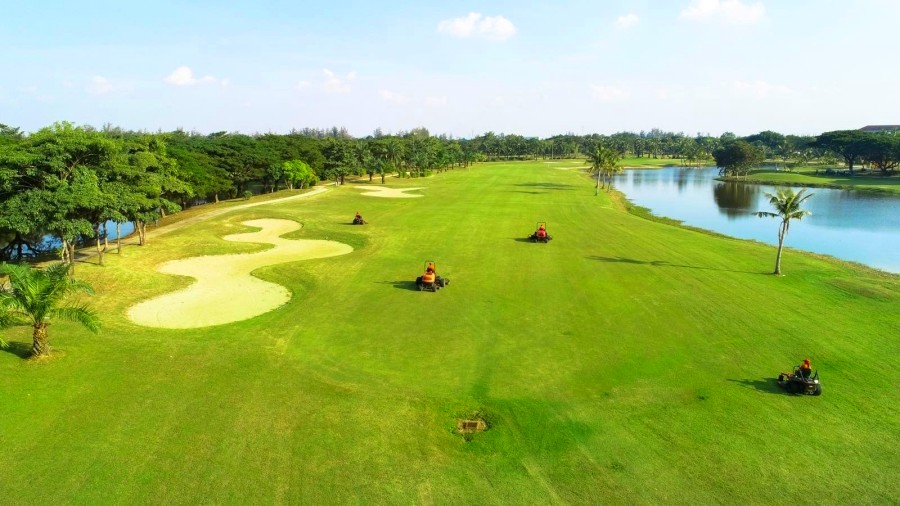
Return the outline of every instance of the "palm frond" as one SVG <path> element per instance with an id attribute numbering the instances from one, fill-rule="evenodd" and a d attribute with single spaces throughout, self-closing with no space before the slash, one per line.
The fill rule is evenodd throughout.
<path id="1" fill-rule="evenodd" d="M 92 332 L 97 333 L 101 330 L 101 324 L 97 313 L 83 305 L 74 305 L 56 308 L 50 311 L 47 316 L 51 319 L 55 318 L 57 319 L 79 323 Z"/>

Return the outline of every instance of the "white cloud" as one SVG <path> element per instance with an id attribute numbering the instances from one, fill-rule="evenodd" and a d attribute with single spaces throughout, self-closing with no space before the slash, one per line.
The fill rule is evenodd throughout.
<path id="1" fill-rule="evenodd" d="M 471 12 L 465 17 L 449 19 L 440 21 L 437 27 L 438 32 L 461 38 L 477 37 L 491 40 L 502 41 L 512 37 L 517 31 L 513 23 L 501 15 L 495 16 L 483 16 L 479 13 Z"/>
<path id="2" fill-rule="evenodd" d="M 765 8 L 761 1 L 751 4 L 746 4 L 739 0 L 693 0 L 691 4 L 680 12 L 680 18 L 695 21 L 712 21 L 719 20 L 734 24 L 751 24 L 762 20 L 765 15 Z"/>
<path id="3" fill-rule="evenodd" d="M 629 97 L 628 92 L 620 88 L 613 86 L 606 86 L 594 85 L 590 85 L 592 97 L 596 100 L 602 102 L 614 102 L 623 100 Z"/>
<path id="4" fill-rule="evenodd" d="M 639 20 L 640 20 L 638 16 L 632 13 L 626 15 L 618 17 L 615 23 L 617 27 L 626 30 L 638 24 Z"/>
<path id="5" fill-rule="evenodd" d="M 399 105 L 404 105 L 410 103 L 412 99 L 405 95 L 387 90 L 382 90 L 378 93 L 384 101 L 394 104 Z"/>
<path id="6" fill-rule="evenodd" d="M 87 91 L 92 94 L 97 95 L 103 95 L 108 93 L 114 90 L 114 87 L 110 81 L 106 78 L 102 76 L 94 76 L 91 80 L 90 84 L 87 87 Z"/>
<path id="7" fill-rule="evenodd" d="M 351 87 L 348 81 L 352 81 L 356 76 L 355 72 L 348 73 L 345 78 L 341 78 L 336 75 L 330 69 L 323 69 L 323 73 L 326 79 L 323 88 L 327 93 L 339 93 L 343 94 L 351 92 Z"/>
<path id="8" fill-rule="evenodd" d="M 448 103 L 448 98 L 445 96 L 427 96 L 424 100 L 425 106 L 430 107 L 445 107 Z"/>
<path id="9" fill-rule="evenodd" d="M 216 83 L 217 79 L 214 77 L 209 75 L 198 78 L 194 77 L 193 72 L 188 66 L 180 66 L 168 76 L 164 78 L 164 82 L 177 86 L 191 86 L 195 85 Z"/>
<path id="10" fill-rule="evenodd" d="M 733 91 L 740 95 L 751 96 L 759 98 L 764 98 L 777 95 L 784 95 L 793 91 L 785 85 L 774 85 L 761 80 L 757 80 L 753 82 L 734 81 L 731 86 Z"/>
<path id="11" fill-rule="evenodd" d="M 230 79 L 226 78 L 225 78 L 220 81 L 220 85 L 222 88 L 226 88 L 230 86 L 232 84 L 231 83 Z"/>
<path id="12" fill-rule="evenodd" d="M 295 86 L 295 89 L 299 91 L 303 91 L 306 89 L 311 86 L 311 82 L 303 80 L 305 81 L 298 81 Z"/>

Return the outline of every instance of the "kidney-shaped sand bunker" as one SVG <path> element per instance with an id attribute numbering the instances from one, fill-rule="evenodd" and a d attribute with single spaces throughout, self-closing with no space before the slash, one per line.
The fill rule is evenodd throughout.
<path id="1" fill-rule="evenodd" d="M 228 241 L 273 244 L 273 248 L 255 253 L 195 257 L 167 262 L 158 267 L 159 272 L 196 278 L 196 282 L 181 290 L 163 295 L 132 306 L 127 313 L 129 320 L 144 326 L 178 329 L 203 327 L 234 322 L 254 317 L 274 309 L 286 303 L 292 295 L 285 287 L 253 277 L 250 273 L 261 267 L 302 260 L 337 256 L 352 252 L 353 247 L 339 242 L 323 240 L 290 240 L 279 237 L 300 228 L 298 222 L 278 219 L 260 219 L 243 222 L 247 226 L 260 227 L 260 231 L 230 235 L 223 238 Z"/>

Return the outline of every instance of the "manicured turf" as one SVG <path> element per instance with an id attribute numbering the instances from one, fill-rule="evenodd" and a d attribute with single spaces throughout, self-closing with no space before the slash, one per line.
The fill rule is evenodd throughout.
<path id="1" fill-rule="evenodd" d="M 91 304 L 103 310 L 105 329 L 98 337 L 64 322 L 50 327 L 55 358 L 39 364 L 0 352 L 0 502 L 25 504 L 346 503 L 524 504 L 577 503 L 895 504 L 900 502 L 900 331 L 898 278 L 787 250 L 783 261 L 784 277 L 771 276 L 775 248 L 678 228 L 628 215 L 604 193 L 597 197 L 585 174 L 537 163 L 483 164 L 427 178 L 389 182 L 391 186 L 425 187 L 419 199 L 366 198 L 348 185 L 311 198 L 235 211 L 156 238 L 150 245 L 107 256 L 106 268 L 80 264 L 78 274 L 99 289 Z M 173 258 L 260 250 L 263 246 L 225 242 L 221 237 L 244 229 L 239 222 L 260 218 L 296 218 L 305 227 L 288 237 L 337 240 L 355 247 L 349 255 L 262 268 L 256 275 L 286 285 L 295 295 L 287 306 L 250 320 L 206 329 L 162 330 L 134 326 L 123 315 L 131 304 L 190 282 L 156 273 L 152 267 Z M 809 355 L 825 383 L 822 397 L 795 397 L 779 392 L 772 378 Z M 416 291 L 412 282 L 429 259 L 452 284 L 436 294 Z M 481 411 L 492 427 L 468 441 L 454 432 L 457 419 Z M 555 240 L 545 245 L 523 241 L 544 220 Z M 5 333 L 20 354 L 30 345 L 26 329 Z M 360 228 L 348 225 L 357 209 L 371 223 Z"/>
<path id="2" fill-rule="evenodd" d="M 619 163 L 620 166 L 624 168 L 641 168 L 645 169 L 652 168 L 660 168 L 672 166 L 682 166 L 687 163 L 682 159 L 668 158 L 637 157 L 632 156 L 630 157 L 622 158 Z"/>
<path id="3" fill-rule="evenodd" d="M 854 176 L 835 174 L 826 174 L 824 169 L 808 168 L 801 168 L 790 172 L 786 171 L 757 171 L 748 176 L 748 181 L 781 185 L 839 188 L 846 188 L 858 190 L 870 190 L 900 194 L 900 175 L 895 173 L 886 177 L 877 172 L 858 173 Z"/>

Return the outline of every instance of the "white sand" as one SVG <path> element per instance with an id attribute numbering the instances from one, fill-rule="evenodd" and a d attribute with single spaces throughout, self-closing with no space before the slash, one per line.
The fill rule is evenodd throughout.
<path id="1" fill-rule="evenodd" d="M 191 277 L 198 280 L 186 288 L 145 301 L 131 307 L 127 313 L 130 320 L 143 326 L 178 329 L 203 327 L 224 324 L 251 318 L 272 310 L 286 303 L 292 295 L 285 287 L 253 277 L 249 273 L 261 267 L 296 261 L 342 255 L 352 252 L 352 247 L 336 241 L 318 240 L 287 240 L 279 236 L 300 229 L 298 222 L 279 219 L 260 219 L 243 222 L 247 226 L 263 228 L 259 231 L 225 236 L 226 241 L 272 244 L 273 248 L 256 253 L 193 257 L 164 263 L 158 268 L 160 272 Z"/>
<path id="2" fill-rule="evenodd" d="M 362 195 L 367 196 L 391 198 L 412 198 L 423 197 L 423 195 L 413 195 L 407 194 L 404 192 L 425 189 L 421 187 L 415 188 L 402 188 L 404 189 L 391 188 L 380 186 L 355 186 L 352 188 L 367 190 Z"/>

